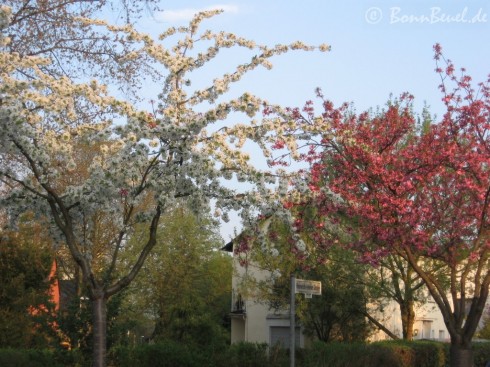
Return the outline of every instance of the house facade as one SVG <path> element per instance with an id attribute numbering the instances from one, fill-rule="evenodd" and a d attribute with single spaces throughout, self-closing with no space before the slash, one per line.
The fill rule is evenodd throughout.
<path id="1" fill-rule="evenodd" d="M 272 310 L 266 302 L 261 302 L 260 297 L 249 292 L 242 287 L 244 278 L 251 277 L 257 280 L 264 280 L 270 277 L 270 273 L 256 266 L 252 263 L 241 263 L 234 255 L 233 264 L 231 318 L 231 343 L 247 342 L 260 343 L 265 343 L 271 346 L 279 344 L 285 348 L 289 348 L 290 334 L 290 320 L 289 309 L 283 310 Z M 428 301 L 417 306 L 414 312 L 416 316 L 413 329 L 413 340 L 433 340 L 443 342 L 450 342 L 450 336 L 444 322 L 443 317 L 436 304 L 429 296 Z M 395 301 L 391 301 L 384 307 L 382 311 L 372 315 L 395 335 L 402 339 L 402 324 L 399 306 Z M 305 335 L 304 330 L 298 319 L 295 337 L 297 346 L 303 348 L 311 344 L 312 338 Z M 377 330 L 370 336 L 369 341 L 378 341 L 391 339 L 383 330 Z M 233 241 L 221 248 L 233 254 Z"/>
<path id="2" fill-rule="evenodd" d="M 271 346 L 279 345 L 287 349 L 290 344 L 290 318 L 289 309 L 285 310 L 275 310 L 270 308 L 266 302 L 263 302 L 256 296 L 242 288 L 243 280 L 251 276 L 256 280 L 264 280 L 269 274 L 265 271 L 250 263 L 242 265 L 234 256 L 233 263 L 232 292 L 231 319 L 231 343 L 247 342 L 258 343 L 265 343 Z M 304 333 L 303 327 L 296 320 L 295 337 L 295 346 L 302 348 L 308 345 L 311 341 Z M 222 248 L 225 251 L 233 253 L 233 241 Z"/>
<path id="3" fill-rule="evenodd" d="M 443 342 L 449 342 L 450 338 L 441 313 L 438 308 L 435 302 L 430 299 L 424 304 L 418 305 L 415 310 L 415 320 L 413 330 L 413 340 L 433 340 Z M 377 320 L 382 321 L 383 325 L 391 331 L 395 335 L 401 339 L 403 337 L 402 330 L 402 322 L 400 312 L 399 304 L 392 300 L 384 307 L 384 311 L 373 315 Z M 378 330 L 371 336 L 370 341 L 378 341 L 391 339 L 385 332 Z"/>

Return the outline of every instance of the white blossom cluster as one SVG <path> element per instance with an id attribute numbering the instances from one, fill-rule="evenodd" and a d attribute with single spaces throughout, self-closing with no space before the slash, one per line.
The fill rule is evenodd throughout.
<path id="1" fill-rule="evenodd" d="M 3 33 L 4 29 L 6 29 L 10 23 L 11 12 L 11 8 L 5 5 L 0 5 L 0 47 L 8 45 L 10 43 L 10 39 L 9 37 L 4 35 Z"/>
<path id="2" fill-rule="evenodd" d="M 244 147 L 246 142 L 253 142 L 261 148 L 265 157 L 272 156 L 271 144 L 282 138 L 293 157 L 298 157 L 298 147 L 294 136 L 289 133 L 292 123 L 276 118 L 255 120 L 256 115 L 268 103 L 250 93 L 216 104 L 217 99 L 223 100 L 231 84 L 239 81 L 243 75 L 259 66 L 271 68 L 270 58 L 290 50 L 315 50 L 301 42 L 269 48 L 229 33 L 198 32 L 201 22 L 218 12 L 198 13 L 186 28 L 169 29 L 160 36 L 161 40 L 181 35 L 174 48 L 168 48 L 149 36 L 138 32 L 130 25 L 116 27 L 99 20 L 77 19 L 82 23 L 100 26 L 125 37 L 128 42 L 140 42 L 141 48 L 125 58 L 135 59 L 142 55 L 150 57 L 167 72 L 157 110 L 150 113 L 111 96 L 107 87 L 95 81 L 77 84 L 67 78 L 56 78 L 43 72 L 43 68 L 50 60 L 37 57 L 24 57 L 4 51 L 0 51 L 0 156 L 10 158 L 9 163 L 0 167 L 0 179 L 17 188 L 2 202 L 20 210 L 28 207 L 41 213 L 65 214 L 76 223 L 84 223 L 91 217 L 105 217 L 116 233 L 128 233 L 139 223 L 148 222 L 159 208 L 163 210 L 174 207 L 175 201 L 183 198 L 197 211 L 208 211 L 211 198 L 216 202 L 216 216 L 227 222 L 230 209 L 240 211 L 244 220 L 251 220 L 258 212 L 277 211 L 292 223 L 285 210 L 281 211 L 280 198 L 288 194 L 288 181 L 284 172 L 272 169 L 266 172 L 255 167 Z M 191 91 L 189 74 L 217 56 L 220 48 L 241 47 L 257 51 L 257 55 L 231 72 L 216 78 L 208 88 Z M 224 121 L 234 112 L 241 112 L 247 121 L 218 129 L 214 128 L 216 123 Z M 225 183 L 234 177 L 250 184 L 251 190 L 239 193 Z M 0 32 L 9 17 L 8 9 L 0 7 Z M 198 42 L 212 42 L 203 52 L 194 51 Z M 194 107 L 203 102 L 211 107 L 205 112 L 195 112 Z M 298 239 L 296 246 L 301 252 L 306 250 L 305 243 Z M 277 248 L 266 247 L 272 256 L 278 256 Z M 91 246 L 89 239 L 79 245 Z M 327 52 L 328 46 L 322 45 L 319 49 Z M 80 236 L 81 226 L 74 229 Z"/>

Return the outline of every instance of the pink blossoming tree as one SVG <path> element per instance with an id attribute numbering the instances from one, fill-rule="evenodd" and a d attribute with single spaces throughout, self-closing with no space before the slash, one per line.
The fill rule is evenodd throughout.
<path id="1" fill-rule="evenodd" d="M 387 109 L 376 114 L 364 113 L 358 115 L 349 110 L 347 105 L 336 108 L 318 92 L 323 104 L 323 112 L 317 117 L 310 102 L 303 111 L 292 110 L 288 116 L 297 122 L 296 129 L 301 129 L 311 135 L 309 151 L 301 157 L 312 165 L 308 174 L 310 203 L 324 220 L 342 213 L 355 223 L 351 230 L 356 232 L 348 246 L 359 252 L 363 261 L 375 265 L 387 255 L 394 254 L 406 260 L 423 281 L 441 313 L 451 338 L 451 367 L 472 366 L 471 342 L 476 331 L 488 297 L 490 281 L 490 98 L 489 82 L 478 84 L 478 89 L 474 91 L 470 78 L 463 69 L 458 77 L 452 62 L 443 58 L 440 46 L 435 45 L 435 57 L 442 80 L 441 89 L 446 111 L 438 123 L 418 122 L 413 112 L 412 96 L 406 95 L 388 105 Z M 332 237 L 324 236 L 320 244 L 327 248 L 334 243 Z M 287 206 L 296 205 L 292 200 Z"/>

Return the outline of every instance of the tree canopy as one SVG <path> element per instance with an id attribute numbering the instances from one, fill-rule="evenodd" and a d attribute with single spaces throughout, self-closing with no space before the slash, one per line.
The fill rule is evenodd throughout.
<path id="1" fill-rule="evenodd" d="M 312 47 L 298 41 L 289 45 L 265 46 L 230 33 L 201 30 L 201 22 L 221 12 L 211 11 L 197 14 L 187 27 L 169 28 L 156 40 L 137 31 L 132 23 L 116 26 L 94 18 L 91 5 L 57 2 L 52 8 L 45 3 L 34 5 L 27 1 L 24 8 L 1 6 L 0 13 L 2 35 L 0 59 L 0 178 L 6 189 L 0 200 L 11 221 L 27 209 L 51 219 L 55 241 L 66 246 L 78 267 L 92 303 L 94 322 L 94 364 L 100 366 L 105 365 L 106 300 L 121 291 L 133 281 L 156 244 L 160 219 L 167 210 L 172 210 L 176 200 L 183 197 L 196 212 L 209 211 L 211 198 L 218 214 L 227 219 L 227 210 L 238 210 L 244 218 L 253 217 L 258 209 L 272 204 L 277 196 L 271 188 L 280 172 L 262 171 L 251 162 L 244 143 L 258 146 L 266 158 L 272 155 L 270 145 L 284 132 L 283 123 L 280 119 L 254 118 L 269 103 L 247 92 L 235 98 L 226 98 L 230 85 L 239 81 L 243 75 L 259 67 L 272 68 L 270 58 L 291 50 L 328 50 L 329 46 Z M 133 61 L 145 66 L 147 61 L 160 72 L 162 89 L 152 110 L 146 111 L 113 96 L 111 88 L 100 81 L 98 71 L 108 72 L 111 78 L 118 76 L 111 69 L 85 68 L 91 75 L 77 76 L 63 71 L 57 55 L 71 57 L 69 36 L 72 32 L 79 34 L 86 32 L 102 49 L 108 45 L 108 52 L 91 54 L 90 41 L 83 43 L 81 58 L 87 57 L 100 68 L 116 63 L 129 76 L 125 64 Z M 192 73 L 217 57 L 220 50 L 231 47 L 249 49 L 252 55 L 250 60 L 216 77 L 211 85 L 201 89 L 192 88 Z M 28 15 L 31 23 L 40 16 L 42 21 L 61 14 L 63 25 L 59 34 L 53 26 L 45 29 L 52 32 L 29 49 L 33 52 L 19 52 L 16 34 L 21 29 L 28 32 L 28 25 L 17 16 L 23 12 Z M 130 244 L 137 246 L 139 254 L 133 264 L 121 263 L 120 254 Z M 138 225 L 146 228 L 146 240 L 141 243 L 130 242 L 130 238 Z M 238 192 L 225 183 L 232 178 L 252 184 L 249 189 Z M 111 231 L 103 238 L 86 234 L 96 234 L 102 220 Z M 225 124 L 231 114 L 242 116 L 246 123 Z M 296 147 L 294 137 L 284 136 L 294 154 Z M 100 264 L 97 250 L 100 246 L 102 241 L 105 261 Z M 80 146 L 90 158 L 78 160 Z M 67 179 L 76 172 L 85 172 L 74 180 Z M 124 57 L 114 56 L 118 51 L 124 52 Z M 75 20 L 70 26 L 65 19 Z"/>
<path id="2" fill-rule="evenodd" d="M 442 81 L 441 88 L 446 111 L 441 120 L 428 124 L 426 119 L 418 120 L 413 111 L 412 96 L 406 94 L 378 113 L 355 113 L 345 105 L 337 108 L 319 92 L 323 109 L 321 114 L 315 115 L 312 101 L 303 111 L 292 110 L 290 115 L 313 139 L 309 142 L 310 150 L 303 158 L 311 164 L 311 170 L 305 174 L 308 180 L 308 188 L 315 206 L 322 215 L 320 224 L 340 211 L 356 221 L 351 230 L 357 233 L 349 245 L 360 253 L 364 261 L 376 266 L 383 257 L 389 254 L 395 254 L 405 259 L 423 281 L 441 312 L 451 337 L 453 366 L 468 365 L 470 356 L 470 342 L 476 330 L 487 300 L 490 281 L 489 253 L 490 175 L 490 119 L 490 93 L 488 81 L 473 89 L 471 79 L 463 68 L 459 77 L 452 62 L 443 58 L 440 46 L 435 45 L 435 56 Z M 329 246 L 333 239 L 325 236 L 323 246 Z"/>

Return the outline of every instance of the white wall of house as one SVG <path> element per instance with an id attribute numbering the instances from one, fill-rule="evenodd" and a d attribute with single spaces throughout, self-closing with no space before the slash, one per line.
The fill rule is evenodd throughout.
<path id="1" fill-rule="evenodd" d="M 241 290 L 241 283 L 243 279 L 250 276 L 258 280 L 263 280 L 270 276 L 269 273 L 251 264 L 243 267 L 235 257 L 233 263 L 234 269 L 232 283 L 233 292 L 231 320 L 231 342 L 235 343 L 243 341 L 273 345 L 278 340 L 289 345 L 289 327 L 290 323 L 288 310 L 274 313 L 265 303 L 261 303 L 257 296 L 253 292 Z M 419 304 L 415 309 L 414 340 L 427 339 L 445 342 L 449 342 L 450 338 L 442 316 L 435 302 L 429 296 L 429 301 L 423 304 Z M 394 334 L 402 338 L 402 325 L 399 306 L 395 301 L 390 301 L 381 313 L 373 314 L 374 317 L 390 330 Z M 301 328 L 297 331 L 296 340 L 296 346 L 305 347 L 312 341 L 305 336 Z M 370 336 L 370 341 L 377 341 L 391 339 L 387 334 L 380 330 Z M 240 301 L 242 305 L 237 313 L 237 305 L 238 295 L 241 295 Z M 490 306 L 487 301 L 487 308 Z"/>
<path id="2" fill-rule="evenodd" d="M 247 277 L 252 277 L 258 281 L 264 280 L 270 276 L 270 273 L 250 264 L 243 266 L 234 258 L 233 264 L 234 268 L 232 282 L 233 295 L 232 299 L 231 328 L 231 343 L 237 343 L 243 341 L 257 343 L 266 343 L 270 345 L 281 343 L 283 347 L 289 347 L 290 329 L 290 325 L 289 310 L 276 311 L 269 309 L 269 307 L 265 302 L 261 302 L 252 290 L 248 290 L 242 289 L 242 282 Z M 296 345 L 303 348 L 308 341 L 303 334 L 301 325 L 297 325 L 296 334 Z"/>
<path id="3" fill-rule="evenodd" d="M 290 328 L 289 312 L 275 313 L 272 312 L 267 305 L 266 305 L 249 300 L 245 302 L 246 311 L 242 314 L 232 313 L 231 322 L 231 343 L 237 343 L 243 341 L 257 343 L 266 343 L 272 346 L 279 342 L 284 348 L 289 348 Z M 308 342 L 307 337 L 303 334 L 301 325 L 297 325 L 296 332 L 296 345 L 303 348 Z"/>
<path id="4" fill-rule="evenodd" d="M 429 339 L 444 342 L 449 342 L 450 338 L 441 313 L 438 308 L 436 303 L 431 299 L 424 304 L 418 305 L 415 309 L 414 336 L 413 340 Z M 393 333 L 402 339 L 402 325 L 399 306 L 395 301 L 391 301 L 384 309 L 384 312 L 376 314 L 377 319 Z M 370 339 L 372 341 L 387 340 L 392 338 L 379 329 Z"/>

